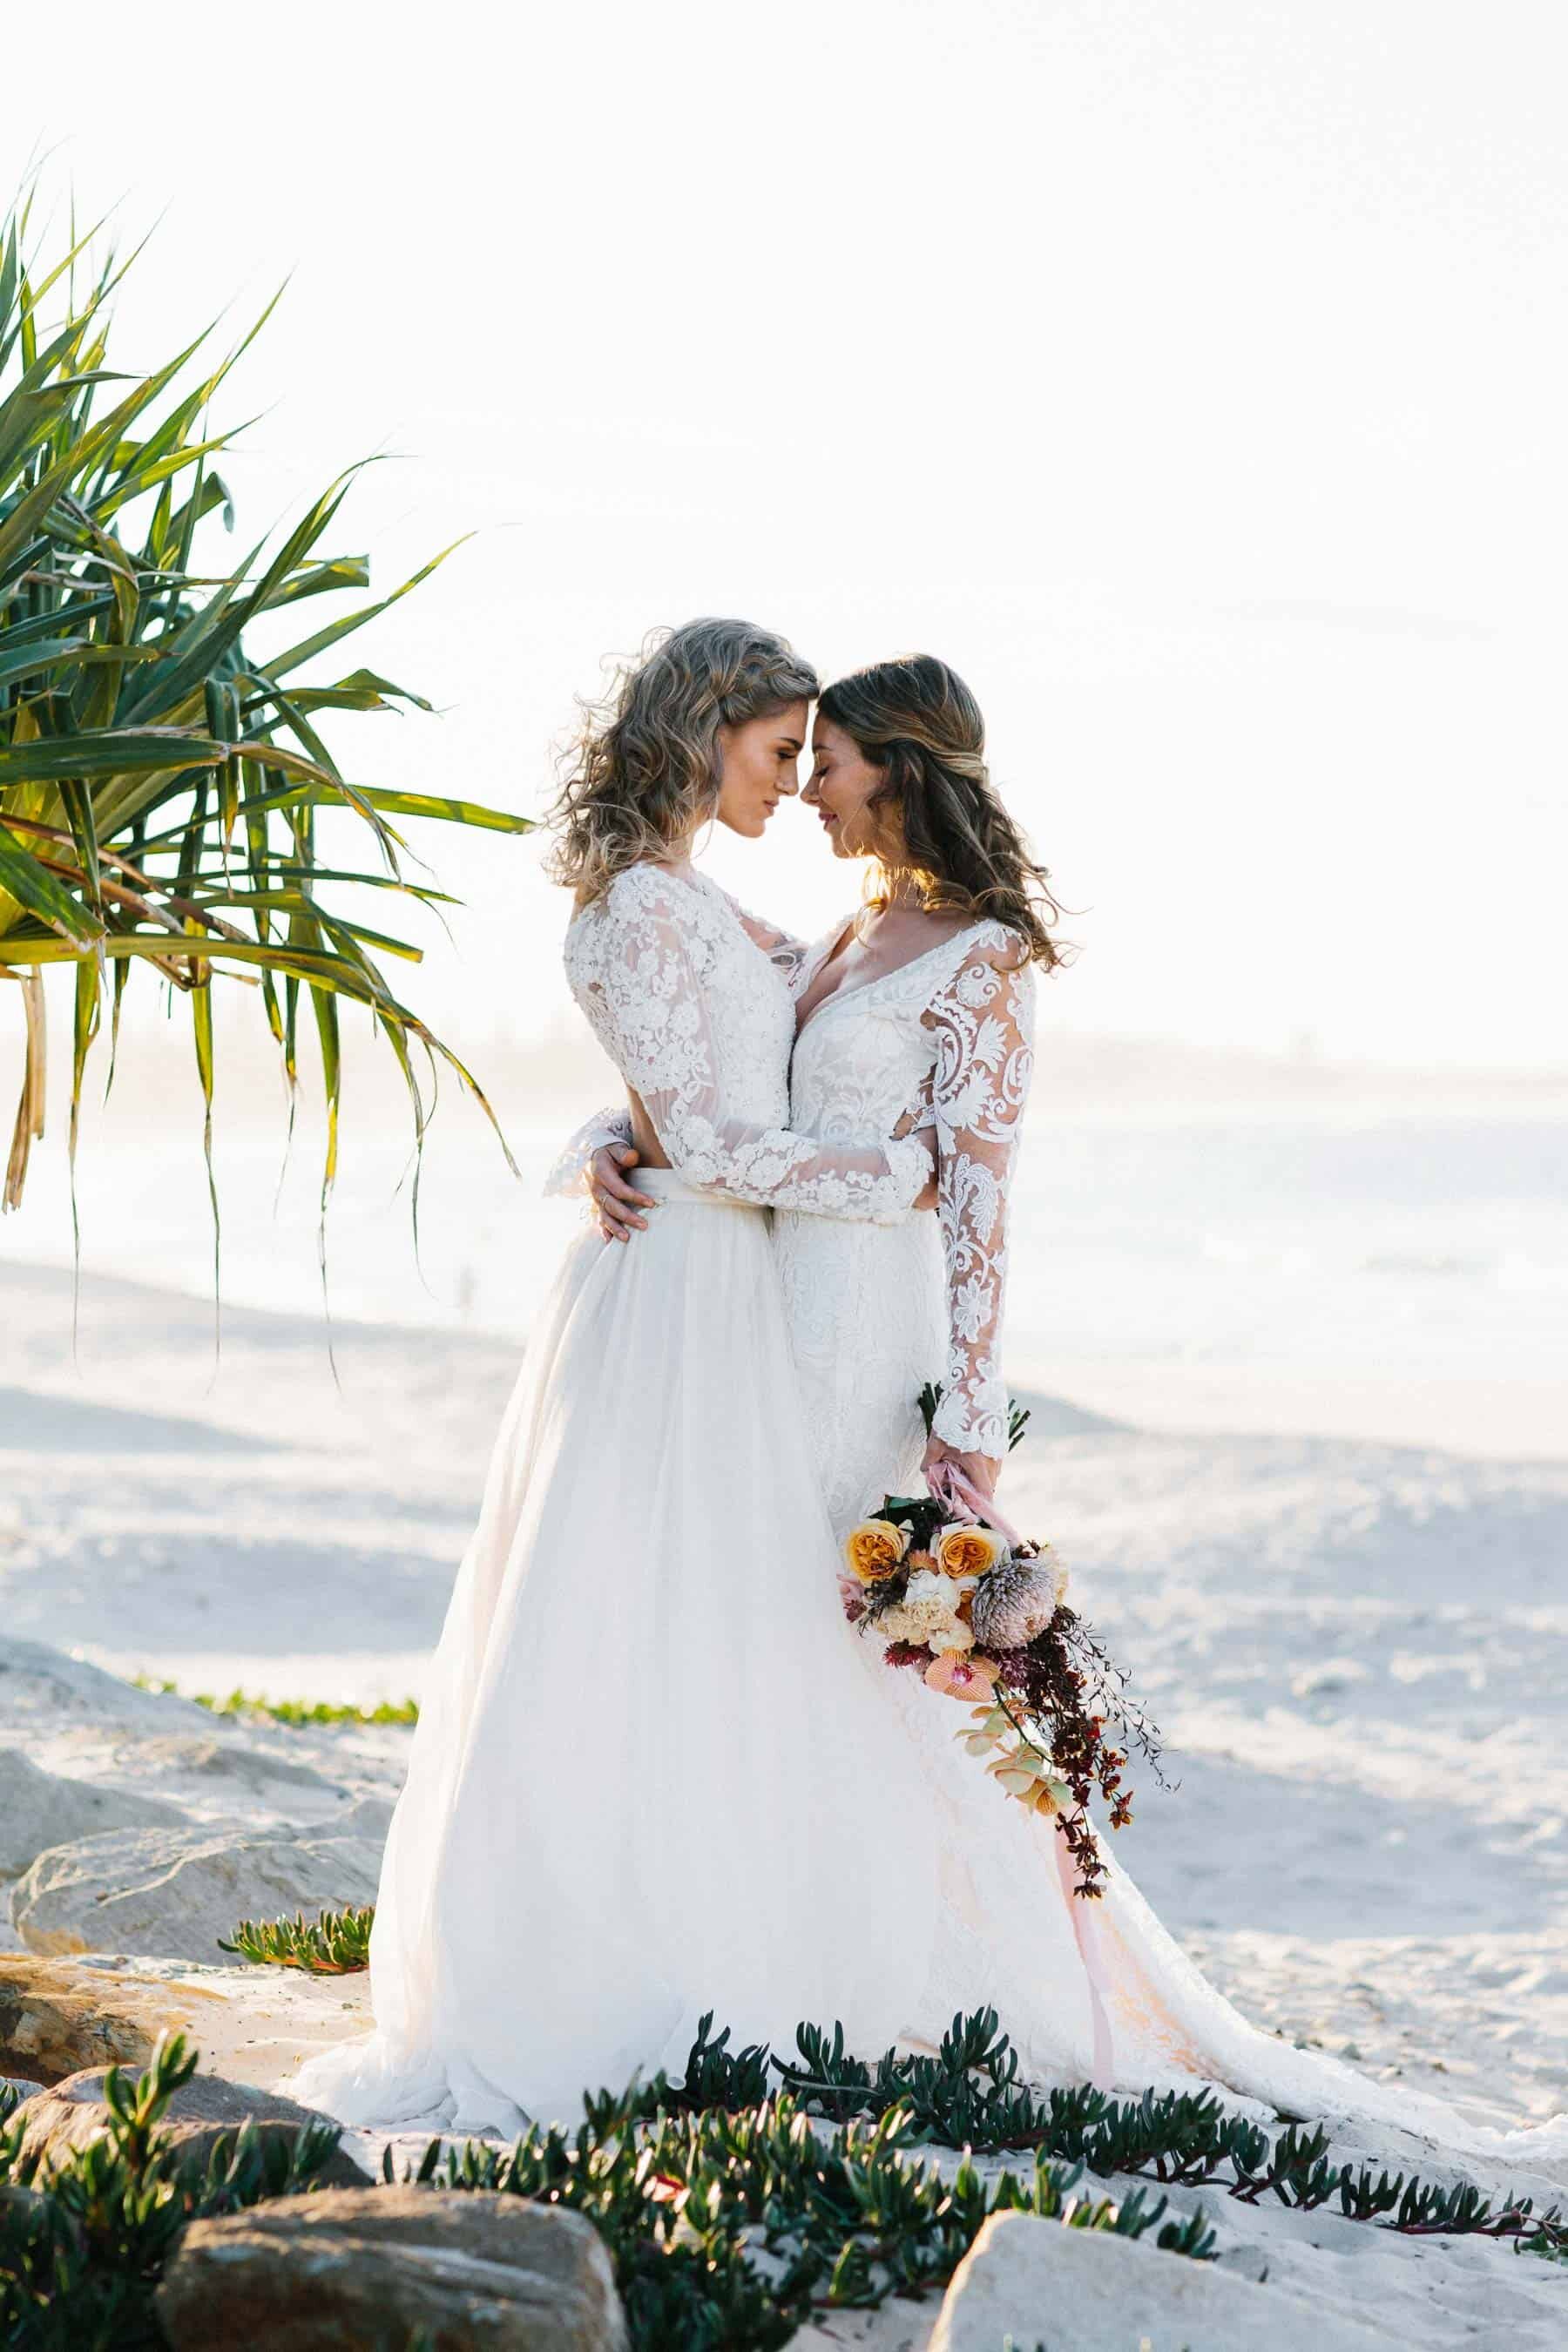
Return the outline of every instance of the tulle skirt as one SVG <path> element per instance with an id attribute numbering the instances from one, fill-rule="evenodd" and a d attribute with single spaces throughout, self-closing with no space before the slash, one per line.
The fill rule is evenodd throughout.
<path id="1" fill-rule="evenodd" d="M 313 2054 L 286 2087 L 346 2122 L 516 2131 L 526 2119 L 573 2118 L 583 2092 L 664 2067 L 678 2074 L 704 2010 L 736 2037 L 790 2050 L 798 2021 L 843 2019 L 852 2046 L 879 2051 L 917 2025 L 929 1979 L 939 1897 L 934 1846 L 896 1720 L 871 1693 L 838 1601 L 836 1550 L 804 1422 L 764 1212 L 689 1192 L 668 1171 L 640 1171 L 637 1181 L 659 1202 L 631 1247 L 578 1239 L 537 1324 L 493 1451 L 479 1518 L 457 1577 L 385 1850 L 370 1951 L 374 2032 Z"/>

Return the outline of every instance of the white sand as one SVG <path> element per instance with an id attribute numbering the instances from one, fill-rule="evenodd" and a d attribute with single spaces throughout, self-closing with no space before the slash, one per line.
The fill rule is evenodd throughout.
<path id="1" fill-rule="evenodd" d="M 1147 1788 L 1119 1851 L 1158 1908 L 1221 1985 L 1264 2025 L 1460 2101 L 1479 2121 L 1530 2120 L 1568 2105 L 1568 1462 L 1497 1459 L 1333 1437 L 1149 1434 L 1038 1398 L 1035 1431 L 1009 1484 L 1013 1512 L 1075 1561 L 1078 1601 L 1129 1663 L 1167 1731 L 1179 1794 Z M 198 1686 L 365 1699 L 417 1690 L 474 1507 L 493 1428 L 516 1366 L 513 1347 L 444 1330 L 340 1327 L 334 1390 L 318 1318 L 226 1312 L 221 1374 L 212 1380 L 209 1307 L 170 1292 L 94 1279 L 85 1293 L 78 1365 L 71 1364 L 68 1276 L 15 1265 L 0 1274 L 7 1387 L 0 1386 L 0 1612 L 8 1633 L 51 1642 L 125 1673 L 142 1668 Z M 1281 2272 L 1336 2307 L 1384 2317 L 1392 2342 L 1558 2344 L 1568 2323 L 1568 2270 L 1512 2260 L 1503 2248 L 1398 2240 L 1328 2217 L 1252 2216 L 1209 2196 L 1215 2217 L 1268 2243 Z M 359 1793 L 396 1784 L 402 1734 L 275 1735 Z M 359 1987 L 291 1996 L 255 2072 L 358 2009 Z M 56 1769 L 111 1769 L 79 1727 L 37 1750 Z M 310 1803 L 283 1796 L 286 1818 L 309 1819 Z"/>

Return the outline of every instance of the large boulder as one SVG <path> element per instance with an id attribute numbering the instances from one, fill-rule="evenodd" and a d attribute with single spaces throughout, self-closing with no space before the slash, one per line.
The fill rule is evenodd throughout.
<path id="1" fill-rule="evenodd" d="M 220 1938 L 229 1938 L 242 1916 L 257 1920 L 374 1902 L 382 1852 L 376 1840 L 312 1835 L 279 1836 L 194 1827 L 111 1832 L 77 1841 L 40 1855 L 12 1890 L 12 1922 L 27 1951 L 47 1954 L 116 1950 L 217 1963 Z"/>
<path id="2" fill-rule="evenodd" d="M 1012 2212 L 990 2216 L 949 2285 L 928 2352 L 995 2352 L 1010 2338 L 1024 2352 L 1047 2343 L 1051 2352 L 1109 2352 L 1146 2343 L 1157 2352 L 1322 2352 L 1331 2341 L 1336 2352 L 1394 2352 L 1395 2339 L 1334 2316 L 1331 2334 L 1322 2310 L 1271 2286 L 1254 2284 L 1206 2263 L 1127 2238 Z"/>
<path id="3" fill-rule="evenodd" d="M 272 1790 L 308 1790 L 328 1800 L 341 1793 L 334 1783 L 312 1764 L 255 1743 L 255 1738 L 227 1729 L 218 1734 L 161 1734 L 138 1740 L 134 1753 L 135 1769 L 141 1773 L 177 1779 L 191 1778 L 220 1795 L 232 1786 L 240 1801 Z M 209 1715 L 206 1721 L 226 1721 Z"/>
<path id="4" fill-rule="evenodd" d="M 189 2225 L 156 2291 L 157 2315 L 174 2352 L 403 2352 L 421 2328 L 437 2352 L 624 2352 L 627 2337 L 607 2255 L 594 2229 L 577 2214 L 510 2195 L 402 2187 L 316 2193 Z"/>
<path id="5" fill-rule="evenodd" d="M 236 2135 L 247 2120 L 254 2120 L 261 2139 L 291 2138 L 306 2126 L 331 2120 L 277 2093 L 198 2073 L 171 2095 L 160 2126 L 174 2143 L 181 2158 L 200 2168 L 222 2135 Z M 110 2112 L 103 2095 L 106 2068 L 80 2071 L 30 2098 L 20 2111 L 25 2126 L 23 2156 L 40 2155 L 49 2168 L 110 2131 Z M 345 2188 L 368 2185 L 370 2176 L 340 2147 L 317 2178 Z"/>
<path id="6" fill-rule="evenodd" d="M 115 2063 L 139 2070 L 149 2062 L 160 2033 L 184 2031 L 202 2042 L 204 2011 L 222 2018 L 228 2005 L 219 1993 L 188 1984 L 175 1985 L 138 1975 L 133 1969 L 109 1971 L 64 1960 L 0 1955 L 0 2073 L 54 2083 L 86 2067 Z"/>
<path id="7" fill-rule="evenodd" d="M 0 1748 L 0 1879 L 16 1877 L 46 1851 L 93 1834 L 119 1829 L 178 1823 L 186 1818 L 180 1808 L 158 1799 L 49 1772 L 40 1768 L 17 1748 Z"/>

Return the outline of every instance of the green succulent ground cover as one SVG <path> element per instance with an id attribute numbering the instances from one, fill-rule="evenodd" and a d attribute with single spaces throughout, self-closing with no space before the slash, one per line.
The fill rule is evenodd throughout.
<path id="1" fill-rule="evenodd" d="M 138 2078 L 110 2068 L 105 2089 L 111 2116 L 109 2137 L 77 2151 L 46 2175 L 37 2157 L 21 2155 L 26 2113 L 16 2113 L 16 2094 L 0 2087 L 0 2341 L 9 2352 L 143 2352 L 166 2342 L 153 2313 L 152 2293 L 186 2221 L 302 2192 L 315 2184 L 340 2138 L 335 2126 L 310 2125 L 290 2141 L 260 2140 L 251 2124 L 222 2137 L 205 2163 L 182 2162 L 160 2123 L 171 2095 L 196 2071 L 197 2056 L 178 2035 L 161 2042 L 151 2064 Z"/>
<path id="2" fill-rule="evenodd" d="M 370 1935 L 374 1920 L 374 1906 L 323 1911 L 309 1921 L 302 1912 L 287 1918 L 258 1923 L 243 1918 L 236 1928 L 232 1941 L 219 1938 L 219 1948 L 253 1963 L 298 1968 L 310 1974 L 338 1975 L 363 1971 L 368 1968 Z"/>
<path id="3" fill-rule="evenodd" d="M 556 2201 L 588 2218 L 606 2243 L 638 2352 L 774 2352 L 815 2312 L 931 2294 L 943 2288 L 990 2211 L 1020 2210 L 1074 2228 L 1112 2231 L 1201 2261 L 1213 2255 L 1215 2234 L 1202 2211 L 1170 2218 L 1163 2186 L 1208 2187 L 1249 2202 L 1266 2197 L 1301 2212 L 1323 2207 L 1402 2232 L 1506 2236 L 1516 2249 L 1563 2259 L 1568 2235 L 1556 2209 L 1536 2216 L 1527 2198 L 1493 2204 L 1469 2183 L 1446 2189 L 1328 2164 L 1323 2134 L 1291 2126 L 1274 2136 L 1202 2096 L 1118 2101 L 1084 2087 L 1037 2098 L 1019 2082 L 1016 2057 L 991 2011 L 956 2019 L 937 2056 L 863 2063 L 846 2053 L 841 2032 L 801 2028 L 797 2061 L 783 2062 L 702 2024 L 679 2085 L 663 2075 L 585 2097 L 577 2126 L 534 2127 L 510 2145 L 431 2140 L 421 2161 L 399 2172 L 388 2149 L 383 2178 Z M 176 2035 L 138 2080 L 110 2074 L 110 2136 L 47 2174 L 20 2153 L 24 2122 L 0 2091 L 0 2342 L 13 2352 L 138 2352 L 161 2345 L 152 2293 L 187 2220 L 311 2190 L 338 2139 L 335 2126 L 309 2126 L 291 2145 L 261 2145 L 250 2126 L 223 2140 L 204 2166 L 183 2168 L 158 2126 L 172 2092 L 195 2071 L 196 2057 Z M 994 2172 L 973 2159 L 1001 2152 L 1026 2159 Z M 933 2161 L 934 2147 L 963 2149 L 956 2169 Z M 1130 2189 L 1110 2175 L 1146 2176 Z"/>
<path id="4" fill-rule="evenodd" d="M 418 1703 L 412 1696 L 400 1702 L 383 1701 L 370 1709 L 352 1704 L 270 1698 L 237 1686 L 226 1695 L 201 1692 L 184 1694 L 195 1704 L 218 1715 L 258 1715 L 295 1727 L 331 1727 L 342 1726 L 410 1726 L 418 1722 Z M 179 1695 L 175 1681 L 140 1673 L 131 1678 L 134 1686 L 162 1695 Z"/>

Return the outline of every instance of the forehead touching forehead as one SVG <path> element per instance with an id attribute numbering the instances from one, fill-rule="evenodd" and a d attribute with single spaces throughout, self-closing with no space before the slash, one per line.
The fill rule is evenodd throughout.
<path id="1" fill-rule="evenodd" d="M 818 756 L 825 754 L 841 757 L 858 757 L 858 748 L 853 740 L 840 725 L 819 711 L 814 724 L 812 737 L 814 749 Z"/>
<path id="2" fill-rule="evenodd" d="M 805 745 L 809 705 L 803 699 L 787 705 L 756 722 L 759 730 L 782 746 L 791 744 L 797 752 Z"/>

